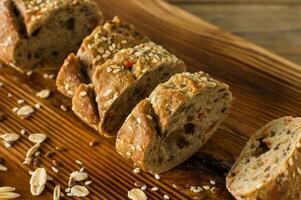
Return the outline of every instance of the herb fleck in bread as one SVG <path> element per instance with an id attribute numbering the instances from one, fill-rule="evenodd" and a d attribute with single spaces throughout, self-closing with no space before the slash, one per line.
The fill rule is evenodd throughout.
<path id="1" fill-rule="evenodd" d="M 82 40 L 98 25 L 102 22 L 103 16 L 94 1 L 88 0 L 6 0 L 1 0 L 0 5 L 0 27 L 2 31 L 0 33 L 0 59 L 6 63 L 16 67 L 22 70 L 27 70 L 45 64 L 48 66 L 58 68 L 64 59 L 69 53 L 78 49 Z"/>
<path id="2" fill-rule="evenodd" d="M 137 46 L 133 48 L 125 49 L 118 52 L 112 59 L 97 67 L 93 75 L 92 81 L 95 87 L 96 100 L 98 107 L 100 119 L 99 128 L 100 133 L 107 136 L 111 136 L 115 135 L 128 115 L 137 103 L 144 98 L 147 97 L 158 84 L 167 80 L 174 74 L 182 72 L 186 70 L 186 67 L 184 63 L 166 50 L 161 46 L 154 44 L 156 43 L 149 42 Z"/>
<path id="3" fill-rule="evenodd" d="M 230 171 L 226 179 L 226 184 L 228 189 L 234 196 L 237 200 L 301 200 L 301 195 L 300 191 L 301 187 L 301 156 L 300 152 L 301 144 L 301 118 L 284 117 L 272 121 L 268 123 L 254 134 L 247 143 L 239 157 Z"/>
<path id="4" fill-rule="evenodd" d="M 69 97 L 73 96 L 76 89 L 83 81 L 82 77 L 85 76 L 89 82 L 94 72 L 95 67 L 102 64 L 106 61 L 112 58 L 116 52 L 122 49 L 127 48 L 133 47 L 149 40 L 145 35 L 140 32 L 133 26 L 125 22 L 119 17 L 114 17 L 114 19 L 107 22 L 102 26 L 98 26 L 89 36 L 85 38 L 80 48 L 77 53 L 76 57 L 68 58 L 65 61 L 58 74 L 56 84 L 59 91 L 65 95 Z M 79 63 L 80 68 L 76 68 L 79 70 L 74 70 L 74 62 Z"/>
<path id="5" fill-rule="evenodd" d="M 193 73 L 184 72 L 173 76 L 166 82 L 157 86 L 155 90 L 150 94 L 149 98 L 143 100 L 135 107 L 118 132 L 116 143 L 116 151 L 128 160 L 132 161 L 135 165 L 146 171 L 160 173 L 168 170 L 183 162 L 200 149 L 203 144 L 211 137 L 228 114 L 232 103 L 232 96 L 227 85 L 213 79 L 203 72 Z"/>

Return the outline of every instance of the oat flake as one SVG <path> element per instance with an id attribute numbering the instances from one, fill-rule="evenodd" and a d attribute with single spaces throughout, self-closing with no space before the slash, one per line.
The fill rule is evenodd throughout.
<path id="1" fill-rule="evenodd" d="M 132 200 L 147 200 L 147 197 L 145 193 L 141 189 L 135 188 L 129 191 L 128 192 L 128 197 Z"/>
<path id="2" fill-rule="evenodd" d="M 85 196 L 89 195 L 90 192 L 89 191 L 86 187 L 78 185 L 74 185 L 71 189 L 69 194 L 71 194 L 71 196 L 81 197 L 85 197 Z"/>
<path id="3" fill-rule="evenodd" d="M 46 89 L 41 90 L 40 92 L 36 93 L 36 96 L 41 98 L 45 98 L 44 99 L 49 97 L 50 95 L 50 90 Z"/>
<path id="4" fill-rule="evenodd" d="M 47 135 L 45 134 L 40 133 L 36 133 L 34 134 L 30 134 L 28 138 L 31 142 L 36 143 L 42 144 L 40 143 L 44 142 L 47 138 Z"/>
<path id="5" fill-rule="evenodd" d="M 60 192 L 61 194 L 60 190 L 60 186 L 58 185 L 56 185 L 54 189 L 53 196 L 53 200 L 60 200 Z"/>
<path id="6" fill-rule="evenodd" d="M 85 172 L 75 171 L 70 174 L 70 178 L 71 178 L 75 181 L 82 181 L 88 178 L 88 174 Z"/>
<path id="7" fill-rule="evenodd" d="M 20 135 L 15 133 L 5 133 L 7 134 L 0 135 L 0 139 L 1 138 L 6 142 L 12 142 L 17 141 L 20 137 Z"/>
<path id="8" fill-rule="evenodd" d="M 43 191 L 45 187 L 46 181 L 47 183 L 47 174 L 45 168 L 37 168 L 33 173 L 31 178 L 30 181 L 30 189 L 33 196 L 37 196 L 41 194 Z"/>
<path id="9" fill-rule="evenodd" d="M 25 117 L 27 117 L 34 113 L 35 110 L 34 109 L 32 106 L 27 105 L 22 107 L 17 111 L 17 115 Z"/>

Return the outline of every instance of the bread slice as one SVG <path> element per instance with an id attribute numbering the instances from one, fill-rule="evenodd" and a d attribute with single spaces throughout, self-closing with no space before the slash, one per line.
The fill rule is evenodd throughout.
<path id="1" fill-rule="evenodd" d="M 65 61 L 58 74 L 56 84 L 59 91 L 65 95 L 69 97 L 73 96 L 76 89 L 82 82 L 82 77 L 86 76 L 89 82 L 94 72 L 95 67 L 102 64 L 109 59 L 111 59 L 117 51 L 121 50 L 121 49 L 133 47 L 149 40 L 144 34 L 140 32 L 133 26 L 125 22 L 119 17 L 116 16 L 111 20 L 107 22 L 102 26 L 98 26 L 89 36 L 85 38 L 80 48 L 77 53 L 76 57 L 68 57 Z M 74 62 L 80 63 L 78 70 L 74 70 Z"/>
<path id="2" fill-rule="evenodd" d="M 97 107 L 95 100 L 94 86 L 92 84 L 86 85 L 88 84 L 80 84 L 77 88 L 74 96 L 72 99 L 72 109 L 76 115 L 88 125 L 96 130 L 98 130 L 99 118 Z"/>
<path id="3" fill-rule="evenodd" d="M 57 89 L 61 92 L 66 96 L 72 98 L 77 88 L 80 84 L 89 82 L 88 81 L 88 79 L 85 75 L 83 65 L 79 58 L 73 53 L 71 53 L 65 60 L 58 74 L 56 79 L 56 83 Z"/>
<path id="4" fill-rule="evenodd" d="M 173 76 L 166 82 L 157 86 L 147 99 L 142 100 L 133 110 L 117 133 L 116 148 L 117 152 L 143 170 L 158 173 L 166 171 L 178 165 L 186 160 L 195 153 L 208 141 L 228 114 L 232 103 L 232 96 L 227 85 L 211 78 L 210 76 L 202 72 L 192 73 L 185 72 Z"/>
<path id="5" fill-rule="evenodd" d="M 99 130 L 102 135 L 111 136 L 115 135 L 128 115 L 137 103 L 144 98 L 147 97 L 158 84 L 167 80 L 174 74 L 185 71 L 186 67 L 184 63 L 166 50 L 161 46 L 157 45 L 153 42 L 149 42 L 137 46 L 133 48 L 125 49 L 118 52 L 112 59 L 97 67 L 93 75 L 92 80 L 95 87 L 96 99 L 100 117 Z"/>
<path id="6" fill-rule="evenodd" d="M 295 118 L 288 116 L 269 122 L 254 134 L 247 143 L 239 157 L 230 171 L 226 179 L 226 184 L 228 189 L 234 196 L 237 200 L 301 200 L 301 195 L 300 191 L 301 187 L 301 156 L 300 152 L 301 142 L 301 118 Z"/>
<path id="7" fill-rule="evenodd" d="M 1 0 L 0 5 L 0 26 L 1 30 L 0 35 L 0 57 L 4 62 L 24 71 L 25 70 L 32 69 L 38 66 L 41 67 L 44 63 L 51 67 L 59 68 L 64 59 L 69 53 L 78 49 L 82 40 L 98 25 L 103 21 L 103 15 L 99 10 L 95 2 L 91 0 L 79 0 L 75 1 L 71 0 L 21 0 Z"/>

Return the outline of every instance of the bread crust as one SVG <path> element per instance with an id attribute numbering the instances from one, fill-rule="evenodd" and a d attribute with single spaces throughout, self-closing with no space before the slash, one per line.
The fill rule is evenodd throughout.
<path id="1" fill-rule="evenodd" d="M 80 60 L 75 54 L 71 53 L 65 60 L 57 76 L 56 80 L 56 84 L 57 88 L 60 92 L 66 96 L 71 98 L 74 95 L 77 88 L 81 83 L 85 83 L 88 81 L 87 80 L 83 73 L 82 74 L 83 68 L 82 64 Z"/>
<path id="2" fill-rule="evenodd" d="M 116 147 L 117 152 L 143 170 L 155 173 L 160 173 L 168 170 L 183 162 L 200 149 L 201 146 L 206 143 L 229 113 L 232 102 L 232 96 L 228 89 L 228 86 L 209 77 L 207 74 L 201 72 L 194 74 L 186 73 L 176 74 L 166 82 L 159 85 L 151 94 L 149 98 L 143 100 L 134 108 L 132 112 L 127 118 L 117 134 Z M 204 130 L 201 137 L 187 133 L 185 129 L 182 129 L 182 126 L 173 120 L 177 117 L 184 121 L 181 123 L 183 124 L 192 122 L 187 117 L 188 110 L 182 116 L 182 106 L 185 105 L 187 106 L 195 104 L 193 100 L 198 100 L 198 95 L 205 96 L 210 89 L 215 88 L 211 93 L 220 89 L 224 89 L 227 96 L 218 98 L 225 98 L 222 103 L 227 107 L 220 116 L 217 116 L 216 122 L 203 126 Z M 164 164 L 163 160 L 167 160 L 169 162 Z M 206 123 L 204 120 L 202 123 Z"/>
<path id="3" fill-rule="evenodd" d="M 185 64 L 160 46 L 152 42 L 148 43 L 144 43 L 133 48 L 125 49 L 118 52 L 113 58 L 102 65 L 98 66 L 93 74 L 92 81 L 95 87 L 96 99 L 98 107 L 100 119 L 99 130 L 101 134 L 108 136 L 115 135 L 121 125 L 117 125 L 124 120 L 126 116 L 136 104 L 140 100 L 149 95 L 156 85 L 168 79 L 173 74 L 185 71 L 186 67 Z M 116 111 L 127 106 L 127 108 L 120 113 Z M 117 120 L 121 122 L 116 122 L 116 125 L 110 125 Z M 164 70 L 166 70 L 166 75 L 162 76 Z M 116 118 L 124 114 L 124 117 Z M 163 77 L 153 77 L 159 75 Z"/>
<path id="4" fill-rule="evenodd" d="M 152 105 L 149 100 L 145 99 L 139 102 L 132 112 L 127 118 L 125 124 L 127 125 L 123 125 L 118 132 L 116 142 L 116 148 L 117 152 L 123 156 L 126 160 L 131 161 L 143 169 L 147 169 L 147 166 L 144 166 L 144 156 L 149 149 L 149 144 L 159 142 L 159 134 L 157 129 L 157 125 L 154 117 L 155 115 Z M 137 123 L 137 118 L 141 118 L 141 123 Z M 139 130 L 139 135 L 137 130 L 137 129 Z"/>
<path id="5" fill-rule="evenodd" d="M 0 54 L 1 58 L 0 58 L 4 63 L 9 64 L 12 62 L 14 55 L 14 48 L 18 43 L 20 39 L 19 30 L 18 24 L 16 23 L 16 19 L 14 15 L 13 14 L 13 2 L 10 0 L 4 0 L 0 2 L 0 17 L 1 15 L 0 26 L 1 30 L 7 30 L 5 31 L 1 31 L 0 34 Z"/>
<path id="6" fill-rule="evenodd" d="M 60 92 L 69 97 L 72 97 L 71 93 L 80 85 L 81 81 L 75 81 L 72 83 L 68 81 L 68 77 L 78 77 L 82 76 L 86 73 L 89 82 L 90 82 L 96 66 L 100 65 L 113 57 L 116 52 L 120 50 L 125 48 L 129 48 L 149 40 L 144 34 L 140 32 L 133 26 L 127 23 L 119 17 L 115 16 L 112 20 L 106 22 L 104 25 L 96 27 L 91 34 L 84 39 L 77 53 L 76 58 L 78 60 L 82 63 L 81 75 L 77 73 L 73 70 L 73 64 L 72 60 L 66 59 L 57 76 L 57 80 L 61 80 L 56 84 Z M 71 92 L 66 85 L 73 85 Z"/>
<path id="7" fill-rule="evenodd" d="M 95 100 L 94 87 L 92 84 L 86 85 L 88 84 L 80 84 L 80 86 L 76 89 L 74 97 L 72 100 L 72 109 L 77 116 L 91 127 L 96 130 L 98 130 L 99 118 L 97 107 Z"/>
<path id="8" fill-rule="evenodd" d="M 301 142 L 301 118 L 294 118 L 289 116 L 274 120 L 268 123 L 255 133 L 250 139 L 243 150 L 241 154 L 230 171 L 226 179 L 227 188 L 233 195 L 236 199 L 243 200 L 300 200 L 301 198 L 300 190 L 301 180 L 301 156 L 300 152 Z M 254 173 L 261 173 L 264 177 L 264 173 L 268 173 L 263 182 L 261 181 L 255 186 L 252 185 L 245 190 L 235 189 L 234 184 L 239 180 L 235 178 L 243 165 L 245 159 L 254 157 L 252 148 L 255 146 L 256 151 L 260 150 L 256 145 L 258 138 L 270 138 L 262 140 L 272 147 L 262 154 L 260 154 L 258 158 L 266 153 L 270 153 L 268 157 L 269 159 L 273 159 L 280 153 L 277 153 L 275 148 L 271 142 L 271 134 L 280 136 L 287 133 L 291 135 L 291 140 L 287 141 L 288 149 L 285 149 L 284 155 L 279 158 L 281 159 L 277 165 L 278 167 L 271 169 L 270 172 L 256 170 Z M 269 168 L 274 166 L 272 162 Z M 289 130 L 281 133 L 284 130 Z M 279 127 L 275 129 L 276 125 Z"/>
<path id="9" fill-rule="evenodd" d="M 44 0 L 40 1 L 36 0 L 3 0 L 0 4 L 0 8 L 1 16 L 0 23 L 3 28 L 0 37 L 0 45 L 8 47 L 4 50 L 0 50 L 0 56 L 5 63 L 23 71 L 37 67 L 42 67 L 44 64 L 50 67 L 58 68 L 65 57 L 71 52 L 78 49 L 80 41 L 96 26 L 102 22 L 103 17 L 102 13 L 98 10 L 96 3 L 90 0 Z"/>

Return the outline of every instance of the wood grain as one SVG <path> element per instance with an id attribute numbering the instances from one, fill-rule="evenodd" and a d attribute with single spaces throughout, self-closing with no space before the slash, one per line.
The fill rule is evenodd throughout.
<path id="1" fill-rule="evenodd" d="M 301 42 L 300 38 L 301 30 L 301 0 L 291 1 L 284 0 L 280 1 L 267 1 L 263 0 L 257 1 L 229 0 L 231 1 L 213 0 L 206 1 L 196 0 L 192 1 L 170 0 L 173 4 L 222 28 L 239 36 L 241 36 L 272 51 L 296 63 L 301 64 Z"/>
<path id="2" fill-rule="evenodd" d="M 55 91 L 54 80 L 44 79 L 43 72 L 36 72 L 30 77 L 24 76 L 10 68 L 4 67 L 0 69 L 0 81 L 5 84 L 0 89 L 0 108 L 8 118 L 0 124 L 0 133 L 9 132 L 18 132 L 22 129 L 32 132 L 45 132 L 49 137 L 42 146 L 42 165 L 46 167 L 49 174 L 54 177 L 54 181 L 47 184 L 47 190 L 38 198 L 34 198 L 30 195 L 28 185 L 29 177 L 28 170 L 33 168 L 21 164 L 24 158 L 25 153 L 32 144 L 24 137 L 11 148 L 6 148 L 0 143 L 0 152 L 10 170 L 6 173 L 0 172 L 0 185 L 6 185 L 15 186 L 21 194 L 23 199 L 49 199 L 55 184 L 60 184 L 65 190 L 68 180 L 68 176 L 71 172 L 80 168 L 75 162 L 76 159 L 82 160 L 93 182 L 89 188 L 92 194 L 86 199 L 126 199 L 127 191 L 134 187 L 134 182 L 138 181 L 146 183 L 148 187 L 157 186 L 161 189 L 157 192 L 152 192 L 148 188 L 146 193 L 150 199 L 162 199 L 163 195 L 167 194 L 173 199 L 233 199 L 225 189 L 224 176 L 250 135 L 269 120 L 286 115 L 300 115 L 301 99 L 301 67 L 249 42 L 224 31 L 217 27 L 160 0 L 98 0 L 99 4 L 104 11 L 107 18 L 118 15 L 124 18 L 146 33 L 155 41 L 163 45 L 187 63 L 190 71 L 204 70 L 219 79 L 228 83 L 236 99 L 230 116 L 215 135 L 201 151 L 179 167 L 161 175 L 161 179 L 157 180 L 149 173 L 134 174 L 130 163 L 124 161 L 114 150 L 114 139 L 108 139 L 98 136 L 94 131 L 83 124 L 71 111 L 65 112 L 59 109 L 60 105 L 65 104 L 70 108 L 70 101 Z M 29 120 L 22 120 L 12 112 L 12 108 L 19 105 L 15 102 L 21 98 L 31 105 L 40 102 L 42 106 Z M 67 148 L 66 152 L 56 152 L 53 158 L 62 162 L 62 166 L 57 174 L 51 171 L 51 159 L 43 157 L 47 150 L 54 150 L 59 144 Z M 196 194 L 189 190 L 190 185 L 210 185 L 210 180 L 217 181 L 215 192 L 205 191 Z M 50 88 L 53 92 L 51 99 L 43 100 L 35 97 L 35 93 L 42 88 Z M 100 145 L 92 148 L 88 145 L 91 140 L 100 140 Z M 172 184 L 178 184 L 178 189 L 173 188 Z M 8 98 L 6 93 L 11 93 L 12 97 Z"/>
<path id="3" fill-rule="evenodd" d="M 206 4 L 210 3 L 215 4 L 222 4 L 220 3 L 227 4 L 239 3 L 244 4 L 262 4 L 269 5 L 274 4 L 272 5 L 279 4 L 287 4 L 285 5 L 294 4 L 300 4 L 300 0 L 251 0 L 253 1 L 247 0 L 167 0 L 168 2 L 172 2 L 191 3 Z"/>

